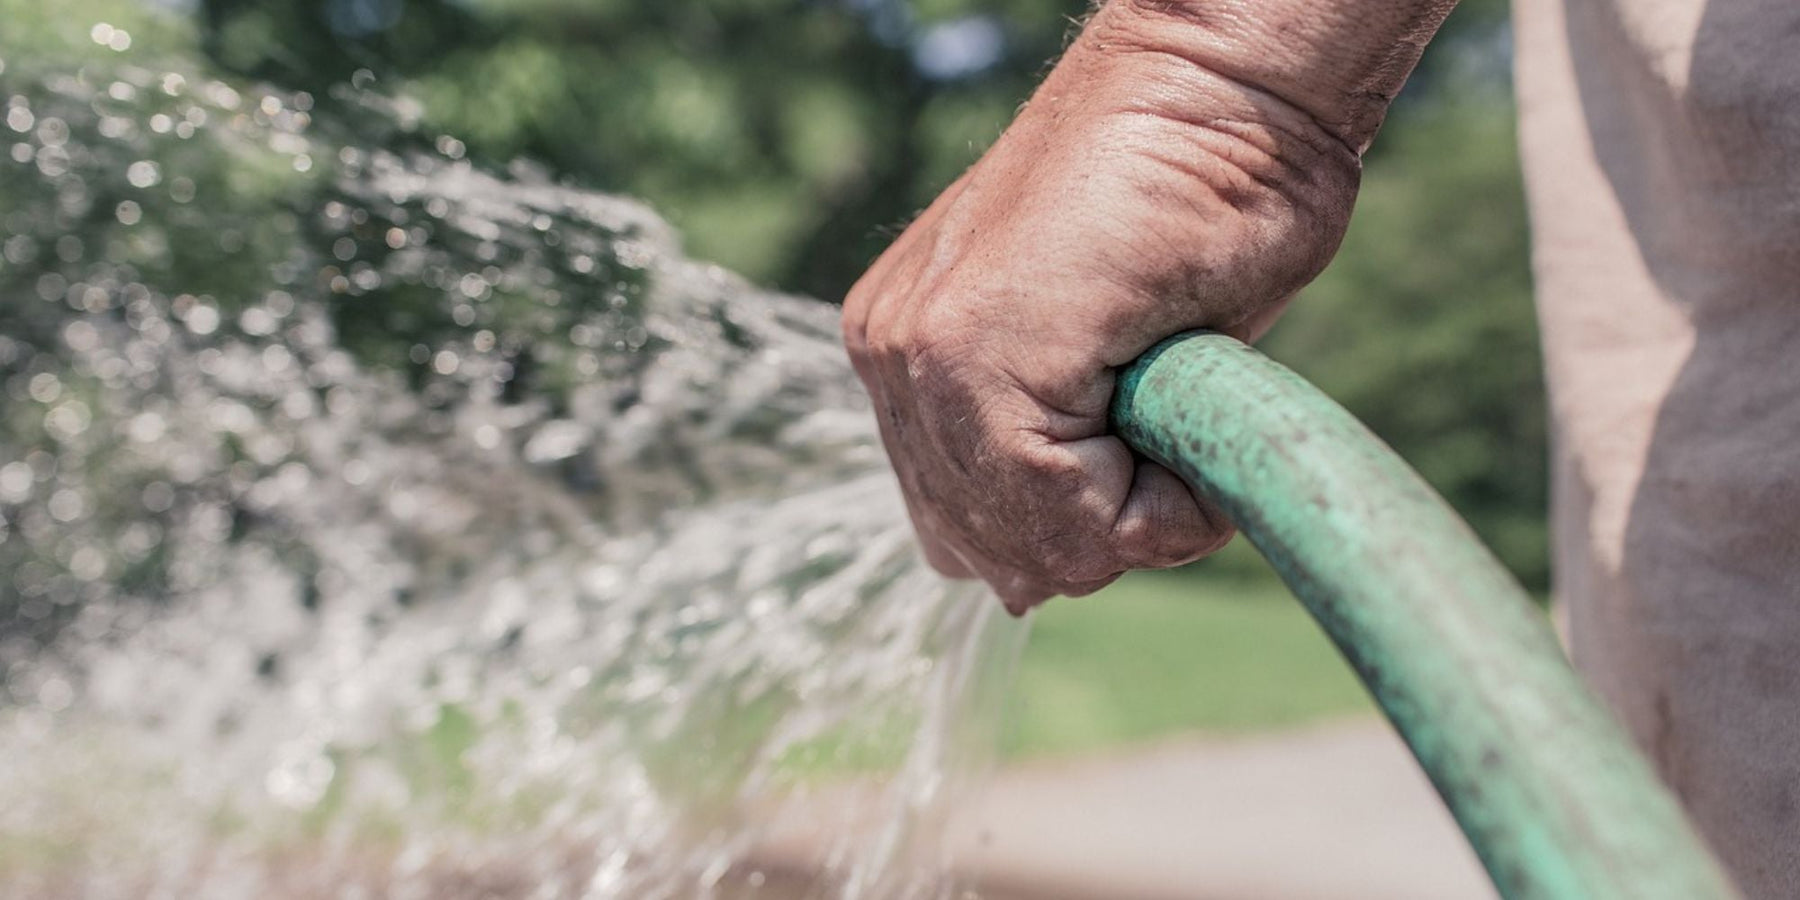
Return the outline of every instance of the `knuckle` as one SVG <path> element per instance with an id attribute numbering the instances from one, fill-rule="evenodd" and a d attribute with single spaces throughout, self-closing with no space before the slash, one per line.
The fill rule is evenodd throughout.
<path id="1" fill-rule="evenodd" d="M 1147 517 L 1125 516 L 1115 526 L 1112 533 L 1113 542 L 1123 556 L 1135 559 L 1156 549 L 1156 545 L 1166 539 Z"/>
<path id="2" fill-rule="evenodd" d="M 1078 488 L 1084 480 L 1084 471 L 1079 459 L 1048 444 L 1037 442 L 1021 442 L 1015 449 L 1013 462 L 1027 479 L 1033 482 L 1071 490 Z"/>
<path id="3" fill-rule="evenodd" d="M 1131 568 L 1162 568 L 1180 564 L 1202 551 L 1201 541 L 1205 536 L 1186 529 L 1170 529 L 1161 527 L 1146 518 L 1131 518 L 1118 524 L 1111 536 L 1113 546 L 1118 557 Z"/>
<path id="4" fill-rule="evenodd" d="M 867 355 L 873 359 L 888 361 L 905 356 L 907 351 L 905 340 L 888 323 L 886 317 L 872 311 L 862 328 L 861 341 Z"/>
<path id="5" fill-rule="evenodd" d="M 840 319 L 840 328 L 841 340 L 848 351 L 854 356 L 867 356 L 869 351 L 867 312 L 862 310 L 846 307 Z"/>
<path id="6" fill-rule="evenodd" d="M 1063 593 L 1080 586 L 1115 576 L 1125 568 L 1105 554 L 1096 552 L 1092 549 L 1098 542 L 1083 534 L 1061 534 L 1056 540 L 1038 545 L 1035 563 L 1038 570 Z"/>
<path id="7" fill-rule="evenodd" d="M 1060 586 L 1073 584 L 1084 581 L 1085 568 L 1080 560 L 1065 554 L 1052 554 L 1040 560 L 1039 567 L 1048 580 Z"/>
<path id="8" fill-rule="evenodd" d="M 953 290 L 939 290 L 923 296 L 896 325 L 896 339 L 907 350 L 910 362 L 921 368 L 940 370 L 954 370 L 982 357 L 987 336 L 965 293 Z"/>

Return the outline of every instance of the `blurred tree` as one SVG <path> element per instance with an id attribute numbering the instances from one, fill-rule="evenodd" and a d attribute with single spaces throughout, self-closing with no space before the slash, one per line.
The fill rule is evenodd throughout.
<path id="1" fill-rule="evenodd" d="M 997 135 L 1047 60 L 1056 55 L 1083 0 L 1044 3 L 1012 0 L 674 0 L 658 3 L 551 0 L 201 0 L 206 52 L 230 70 L 329 97 L 328 86 L 365 69 L 392 89 L 421 99 L 426 124 L 465 140 L 473 154 L 496 162 L 528 156 L 579 182 L 647 198 L 686 232 L 696 252 L 756 277 L 832 299 L 841 293 L 886 241 L 880 228 L 904 220 Z"/>

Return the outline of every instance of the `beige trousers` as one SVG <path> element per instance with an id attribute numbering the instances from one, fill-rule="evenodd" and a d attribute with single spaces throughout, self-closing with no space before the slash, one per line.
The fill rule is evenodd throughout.
<path id="1" fill-rule="evenodd" d="M 1535 242 L 1534 261 L 1553 415 L 1556 593 L 1569 614 L 1569 637 L 1576 664 L 1623 718 L 1752 900 L 1800 899 L 1800 0 L 1515 0 L 1522 141 Z"/>

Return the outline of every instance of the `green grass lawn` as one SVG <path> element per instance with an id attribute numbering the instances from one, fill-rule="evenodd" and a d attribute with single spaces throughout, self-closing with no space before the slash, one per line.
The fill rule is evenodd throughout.
<path id="1" fill-rule="evenodd" d="M 1236 561 L 1232 564 L 1177 571 L 1136 573 L 1088 599 L 1056 599 L 1039 611 L 1017 677 L 1004 750 L 1011 757 L 1082 753 L 1186 731 L 1239 732 L 1296 725 L 1329 716 L 1373 710 L 1372 704 L 1351 671 L 1305 611 L 1265 567 Z"/>

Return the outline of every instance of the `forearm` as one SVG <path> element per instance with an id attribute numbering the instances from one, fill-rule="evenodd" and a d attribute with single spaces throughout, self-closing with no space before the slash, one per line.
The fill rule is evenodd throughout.
<path id="1" fill-rule="evenodd" d="M 1069 62 L 1128 68 L 1174 81 L 1162 89 L 1180 93 L 1183 80 L 1191 80 L 1200 95 L 1217 93 L 1203 82 L 1211 77 L 1267 94 L 1265 99 L 1288 104 L 1357 153 L 1365 149 L 1432 36 L 1455 5 L 1455 0 L 1107 0 L 1071 51 Z"/>

